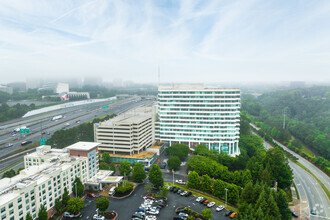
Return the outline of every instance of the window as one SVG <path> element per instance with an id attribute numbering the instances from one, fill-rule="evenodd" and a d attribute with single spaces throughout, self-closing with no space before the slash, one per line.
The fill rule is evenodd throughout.
<path id="1" fill-rule="evenodd" d="M 36 209 L 34 208 L 33 207 L 32 212 L 35 212 Z"/>
<path id="2" fill-rule="evenodd" d="M 45 188 L 45 184 L 43 184 L 42 186 L 43 190 Z"/>
<path id="3" fill-rule="evenodd" d="M 20 217 L 23 213 L 22 209 L 20 212 L 19 210 L 19 212 Z"/>
<path id="4" fill-rule="evenodd" d="M 9 209 L 9 213 L 10 215 L 14 213 L 14 210 L 12 208 L 10 211 Z"/>
<path id="5" fill-rule="evenodd" d="M 36 218 L 36 214 L 33 214 L 33 218 L 35 219 Z"/>
<path id="6" fill-rule="evenodd" d="M 26 210 L 29 210 L 30 206 L 28 204 L 26 207 Z"/>
<path id="7" fill-rule="evenodd" d="M 5 214 L 1 216 L 1 220 L 2 220 L 6 218 L 6 214 Z"/>
<path id="8" fill-rule="evenodd" d="M 34 190 L 31 190 L 30 193 L 31 195 L 34 194 Z"/>
<path id="9" fill-rule="evenodd" d="M 31 200 L 34 200 L 35 197 L 33 196 L 32 195 Z"/>
<path id="10" fill-rule="evenodd" d="M 48 181 L 48 185 L 52 184 L 51 183 L 51 181 Z"/>
<path id="11" fill-rule="evenodd" d="M 14 220 L 14 216 L 13 215 L 10 219 L 10 220 Z"/>
<path id="12" fill-rule="evenodd" d="M 22 204 L 21 203 L 18 207 L 18 209 L 21 209 L 22 208 Z"/>
<path id="13" fill-rule="evenodd" d="M 9 208 L 13 207 L 13 203 L 11 203 L 13 202 L 9 203 Z"/>
<path id="14" fill-rule="evenodd" d="M 29 199 L 26 199 L 26 204 L 30 203 L 29 202 Z"/>
<path id="15" fill-rule="evenodd" d="M 25 195 L 25 198 L 27 198 L 29 194 L 27 192 Z"/>
<path id="16" fill-rule="evenodd" d="M 35 206 L 35 202 L 32 202 L 32 207 Z"/>
<path id="17" fill-rule="evenodd" d="M 21 196 L 20 199 L 19 197 L 17 201 L 19 204 L 22 200 Z"/>

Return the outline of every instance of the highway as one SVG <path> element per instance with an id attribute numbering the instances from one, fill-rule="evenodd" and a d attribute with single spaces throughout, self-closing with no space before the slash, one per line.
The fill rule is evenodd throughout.
<path id="1" fill-rule="evenodd" d="M 110 113 L 114 113 L 119 114 L 130 109 L 140 105 L 144 105 L 150 103 L 150 100 L 143 100 L 138 102 L 131 100 L 123 100 L 110 104 L 109 109 L 102 109 L 100 103 L 96 106 L 80 106 L 80 109 L 76 109 L 73 111 L 68 109 L 66 113 L 61 112 L 64 117 L 57 121 L 52 121 L 50 116 L 46 121 L 44 121 L 36 124 L 29 127 L 32 134 L 26 137 L 23 136 L 23 134 L 16 134 L 18 135 L 12 138 L 11 134 L 2 135 L 6 137 L 7 142 L 1 146 L 0 153 L 0 158 L 3 158 L 7 155 L 19 149 L 20 144 L 24 140 L 29 140 L 33 142 L 39 142 L 40 138 L 44 138 L 48 139 L 54 132 L 58 130 L 71 128 L 88 121 L 93 120 L 93 119 Z M 6 147 L 7 143 L 11 143 L 14 145 L 11 147 Z M 42 132 L 46 132 L 43 135 Z"/>
<path id="2" fill-rule="evenodd" d="M 307 219 L 330 219 L 330 205 L 327 197 L 321 187 L 315 179 L 306 171 L 294 163 L 289 160 L 289 164 L 292 169 L 294 177 L 294 181 L 298 191 L 300 198 L 300 213 L 296 213 L 303 219 L 307 217 Z M 269 149 L 273 147 L 268 144 L 265 140 L 263 140 L 265 149 Z M 317 215 L 311 215 L 310 212 L 313 207 L 315 207 Z M 257 135 L 256 133 L 252 132 L 253 133 Z"/>

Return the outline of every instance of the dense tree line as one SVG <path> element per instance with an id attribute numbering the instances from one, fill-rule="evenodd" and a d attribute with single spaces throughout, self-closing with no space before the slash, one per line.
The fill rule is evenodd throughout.
<path id="1" fill-rule="evenodd" d="M 10 120 L 21 117 L 26 113 L 31 110 L 37 109 L 35 108 L 37 107 L 33 103 L 29 105 L 21 104 L 18 103 L 11 107 L 5 103 L 2 103 L 0 106 L 0 122 L 2 122 Z"/>
<path id="2" fill-rule="evenodd" d="M 256 98 L 249 96 L 243 96 L 242 103 L 242 110 L 246 111 L 253 116 L 253 120 L 265 131 L 275 138 L 287 144 L 291 141 L 291 133 L 298 141 L 291 143 L 291 146 L 300 149 L 303 143 L 321 155 L 328 159 L 330 158 L 330 87 L 320 87 L 305 88 L 286 91 L 278 91 L 266 93 Z M 283 112 L 286 111 L 286 128 L 283 130 Z"/>
<path id="3" fill-rule="evenodd" d="M 102 121 L 107 120 L 115 116 L 115 114 L 110 114 L 101 119 L 97 118 L 95 119 L 91 122 L 80 124 L 80 125 L 73 128 L 68 129 L 64 130 L 59 130 L 54 133 L 51 137 L 52 138 L 48 139 L 46 144 L 49 145 L 53 146 L 57 148 L 63 148 L 75 143 L 79 141 L 84 141 L 93 142 L 94 140 L 94 130 L 93 125 L 94 123 L 98 123 Z"/>

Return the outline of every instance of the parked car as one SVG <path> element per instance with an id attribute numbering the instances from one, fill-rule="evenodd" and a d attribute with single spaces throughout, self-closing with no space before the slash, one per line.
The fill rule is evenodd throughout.
<path id="1" fill-rule="evenodd" d="M 185 220 L 188 218 L 181 216 L 177 216 L 172 218 L 174 219 L 172 220 Z"/>
<path id="2" fill-rule="evenodd" d="M 204 199 L 201 199 L 199 203 L 203 204 L 207 199 L 203 198 Z"/>
<path id="3" fill-rule="evenodd" d="M 295 217 L 299 217 L 297 213 L 293 210 L 291 210 L 292 216 Z"/>
<path id="4" fill-rule="evenodd" d="M 221 205 L 217 207 L 216 210 L 217 212 L 218 210 L 218 212 L 223 210 L 225 208 L 223 207 L 225 206 Z"/>
<path id="5" fill-rule="evenodd" d="M 234 212 L 230 214 L 230 218 L 234 218 L 237 217 L 238 213 L 237 215 L 237 212 Z"/>
<path id="6" fill-rule="evenodd" d="M 180 188 L 176 188 L 172 191 L 175 193 L 177 193 L 177 192 L 179 189 Z"/>
<path id="7" fill-rule="evenodd" d="M 174 187 L 172 185 L 169 189 L 169 191 L 173 191 Z"/>
<path id="8" fill-rule="evenodd" d="M 165 164 L 167 163 L 163 161 L 162 163 L 161 161 L 160 168 L 161 169 L 165 169 L 167 164 Z"/>
<path id="9" fill-rule="evenodd" d="M 147 215 L 145 218 L 145 220 L 155 220 L 158 218 L 156 216 L 152 215 Z"/>
<path id="10" fill-rule="evenodd" d="M 215 202 L 211 202 L 206 206 L 211 207 L 213 207 L 215 204 Z"/>
<path id="11" fill-rule="evenodd" d="M 186 181 L 180 180 L 176 180 L 176 183 L 183 185 L 186 185 Z"/>
<path id="12" fill-rule="evenodd" d="M 105 220 L 105 217 L 101 215 L 96 214 L 93 216 L 93 220 Z"/>
<path id="13" fill-rule="evenodd" d="M 180 194 L 185 191 L 181 189 L 180 188 L 177 192 L 177 194 Z"/>
<path id="14" fill-rule="evenodd" d="M 188 211 L 189 210 L 181 209 L 177 209 L 176 212 L 176 214 L 182 213 L 186 213 L 187 215 Z"/>
<path id="15" fill-rule="evenodd" d="M 234 211 L 228 210 L 225 214 L 225 216 L 230 216 L 233 212 Z"/>
<path id="16" fill-rule="evenodd" d="M 189 192 L 185 191 L 183 192 L 179 195 L 184 196 Z"/>
<path id="17" fill-rule="evenodd" d="M 209 200 L 205 200 L 203 203 L 205 205 L 207 205 L 211 202 Z"/>
<path id="18" fill-rule="evenodd" d="M 185 197 L 188 197 L 192 195 L 192 193 L 191 192 L 187 192 L 187 194 L 185 194 Z"/>
<path id="19" fill-rule="evenodd" d="M 203 198 L 204 197 L 198 197 L 197 199 L 196 197 L 196 202 L 200 202 Z"/>
<path id="20" fill-rule="evenodd" d="M 74 218 L 74 214 L 73 214 L 69 212 L 64 212 L 63 216 L 67 218 Z"/>
<path id="21" fill-rule="evenodd" d="M 181 216 L 186 217 L 190 216 L 186 213 L 180 212 L 178 215 Z"/>
<path id="22" fill-rule="evenodd" d="M 313 215 L 316 215 L 317 214 L 316 209 L 314 206 L 311 211 L 312 216 Z"/>
<path id="23" fill-rule="evenodd" d="M 136 213 L 132 215 L 132 219 L 144 219 L 144 216 L 142 214 Z"/>

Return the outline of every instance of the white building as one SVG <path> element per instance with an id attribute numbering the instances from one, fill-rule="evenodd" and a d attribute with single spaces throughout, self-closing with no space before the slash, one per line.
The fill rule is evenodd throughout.
<path id="1" fill-rule="evenodd" d="M 99 148 L 100 151 L 106 151 L 110 152 L 114 154 L 127 154 L 131 155 L 147 149 L 155 142 L 154 135 L 154 127 L 156 116 L 155 109 L 150 107 L 140 107 L 124 113 L 116 117 L 104 122 L 94 124 L 94 141 L 100 143 Z"/>
<path id="2" fill-rule="evenodd" d="M 69 91 L 69 84 L 67 83 L 57 83 L 56 87 L 56 91 L 54 91 L 58 94 L 64 93 L 68 93 Z"/>
<path id="3" fill-rule="evenodd" d="M 53 149 L 49 146 L 42 146 L 38 147 L 36 152 L 25 156 L 24 161 L 25 169 L 19 172 L 20 174 L 11 178 L 5 178 L 0 180 L 0 220 L 7 219 L 23 220 L 28 212 L 34 219 L 37 217 L 40 206 L 43 205 L 46 207 L 49 217 L 55 213 L 55 199 L 60 197 L 63 194 L 65 186 L 70 195 L 74 194 L 73 190 L 73 183 L 76 177 L 79 177 L 84 184 L 90 182 L 94 185 L 93 179 L 100 181 L 97 177 L 98 173 L 98 164 L 97 147 L 100 143 L 83 142 L 79 142 L 64 149 Z M 102 172 L 102 176 L 105 180 L 111 174 L 110 171 L 108 173 Z"/>
<path id="4" fill-rule="evenodd" d="M 227 152 L 230 155 L 238 155 L 240 152 L 238 146 L 239 139 L 240 115 L 240 89 L 205 88 L 203 84 L 173 84 L 171 85 L 160 85 L 158 91 L 158 119 L 156 133 L 157 137 L 156 139 L 170 144 L 175 143 L 184 143 L 192 147 L 198 144 L 204 144 L 210 149 Z"/>

